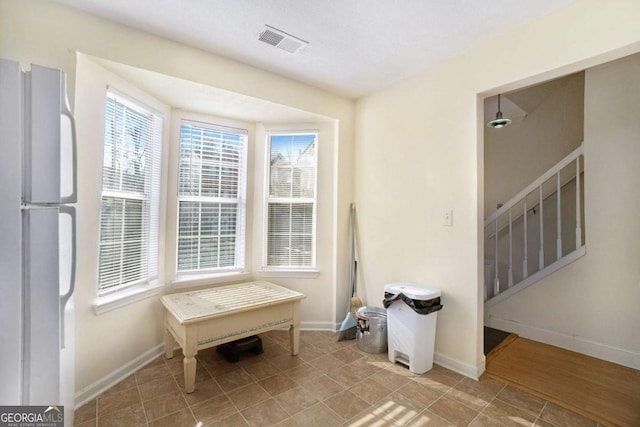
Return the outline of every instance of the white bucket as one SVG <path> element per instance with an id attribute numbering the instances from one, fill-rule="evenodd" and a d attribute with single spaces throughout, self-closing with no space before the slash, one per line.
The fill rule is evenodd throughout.
<path id="1" fill-rule="evenodd" d="M 369 307 L 365 306 L 360 308 L 356 311 L 356 315 L 358 322 L 356 335 L 357 345 L 359 349 L 365 352 L 375 354 L 387 352 L 387 314 L 385 308 L 375 307 Z"/>

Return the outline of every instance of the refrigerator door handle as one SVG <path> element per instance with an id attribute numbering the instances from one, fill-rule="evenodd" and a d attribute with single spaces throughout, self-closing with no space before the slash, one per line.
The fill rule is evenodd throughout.
<path id="1" fill-rule="evenodd" d="M 61 344 L 61 348 L 65 349 L 65 326 L 64 322 L 65 316 L 64 317 L 65 306 L 73 294 L 75 289 L 76 263 L 77 252 L 76 231 L 76 210 L 74 206 L 62 205 L 59 208 L 61 214 L 66 214 L 70 216 L 71 220 L 71 259 L 70 280 L 68 292 L 60 296 L 60 304 Z"/>
<path id="2" fill-rule="evenodd" d="M 67 117 L 70 122 L 71 137 L 72 173 L 72 192 L 69 196 L 61 197 L 61 203 L 65 204 L 70 203 L 77 203 L 77 149 L 76 126 L 74 117 L 66 103 L 66 101 L 63 96 L 61 108 L 61 115 Z"/>

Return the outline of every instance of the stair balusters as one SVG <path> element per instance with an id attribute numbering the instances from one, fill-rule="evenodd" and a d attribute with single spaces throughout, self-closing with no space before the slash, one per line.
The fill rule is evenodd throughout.
<path id="1" fill-rule="evenodd" d="M 490 300 L 506 292 L 512 293 L 538 280 L 577 258 L 585 253 L 582 235 L 582 217 L 584 209 L 581 196 L 583 167 L 580 159 L 583 155 L 582 145 L 542 175 L 513 198 L 489 216 L 485 222 L 485 239 L 492 242 L 493 250 L 486 254 L 487 260 L 491 260 L 494 267 L 492 282 L 485 283 L 485 300 Z M 549 215 L 553 216 L 553 197 L 555 193 L 555 240 L 550 234 L 548 244 L 556 240 L 556 258 L 545 263 L 545 203 L 550 210 Z M 564 249 L 567 253 L 563 253 L 563 223 L 571 225 L 569 204 L 575 199 L 575 250 Z M 530 244 L 534 245 L 538 253 L 537 270 L 530 265 Z M 575 198 L 562 196 L 563 190 L 566 194 L 571 184 L 575 185 Z M 514 249 L 517 253 L 516 259 L 522 256 L 521 269 L 519 261 L 514 267 Z M 529 221 L 529 216 L 538 216 L 538 221 Z M 553 219 L 547 234 L 553 233 Z M 501 290 L 501 281 L 507 282 L 507 286 Z M 553 250 L 551 246 L 546 248 L 550 256 Z M 500 250 L 509 252 L 502 256 Z M 570 167 L 574 162 L 575 168 Z"/>

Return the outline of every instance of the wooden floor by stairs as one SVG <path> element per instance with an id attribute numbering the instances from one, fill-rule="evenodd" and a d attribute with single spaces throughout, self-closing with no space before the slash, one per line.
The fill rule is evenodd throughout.
<path id="1" fill-rule="evenodd" d="M 488 355 L 486 372 L 488 376 L 516 387 L 563 407 L 586 416 L 608 426 L 640 426 L 640 371 L 549 345 L 522 338 L 512 334 Z"/>

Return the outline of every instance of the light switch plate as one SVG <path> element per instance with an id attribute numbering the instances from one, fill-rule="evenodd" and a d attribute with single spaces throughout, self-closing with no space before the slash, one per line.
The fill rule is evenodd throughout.
<path id="1" fill-rule="evenodd" d="M 444 212 L 444 216 L 443 225 L 446 226 L 452 226 L 453 224 L 453 213 L 452 209 L 445 209 Z"/>

